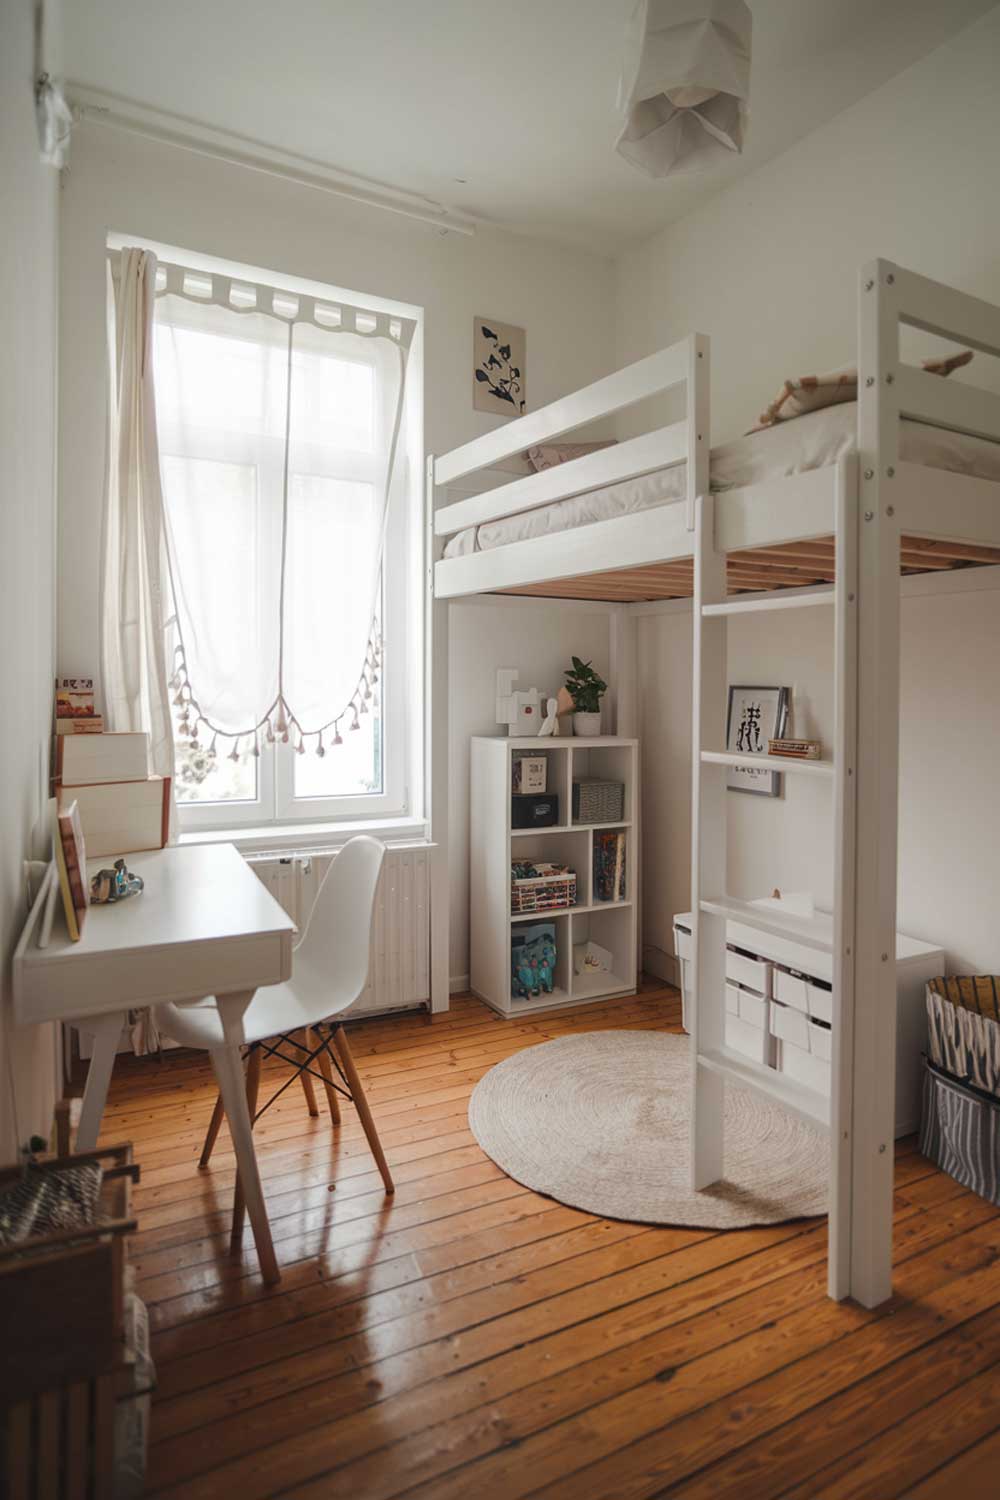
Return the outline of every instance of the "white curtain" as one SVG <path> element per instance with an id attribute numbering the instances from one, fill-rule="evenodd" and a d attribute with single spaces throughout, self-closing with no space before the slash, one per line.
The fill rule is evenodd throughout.
<path id="1" fill-rule="evenodd" d="M 615 148 L 629 162 L 652 177 L 701 170 L 742 151 L 748 111 L 752 18 L 745 0 L 638 0 L 627 30 L 618 105 L 625 118 Z"/>
<path id="2" fill-rule="evenodd" d="M 153 384 L 153 313 L 157 267 L 156 256 L 139 249 L 124 249 L 111 282 L 109 329 L 109 377 L 108 434 L 101 590 L 101 660 L 105 713 L 109 730 L 149 733 L 151 773 L 174 777 L 174 749 L 168 680 L 170 673 L 166 635 L 171 606 Z M 171 838 L 176 819 L 171 813 Z"/>
<path id="3" fill-rule="evenodd" d="M 212 747 L 221 739 L 233 759 L 278 738 L 323 755 L 367 711 L 381 662 L 376 620 L 385 527 L 402 414 L 407 345 L 412 328 L 394 319 L 168 266 L 155 314 L 157 407 L 167 535 L 176 610 L 174 701 L 182 714 L 181 733 Z"/>
<path id="4" fill-rule="evenodd" d="M 109 278 L 108 360 L 109 392 L 101 587 L 101 659 L 105 717 L 110 731 L 148 732 L 151 773 L 171 778 L 172 792 L 175 763 L 170 701 L 167 629 L 172 607 L 166 547 L 153 382 L 153 315 L 157 269 L 156 256 L 140 249 L 123 249 Z M 132 1013 L 132 1044 L 137 1055 L 157 1050 L 160 1039 L 148 1008 Z M 171 797 L 169 841 L 176 839 L 176 805 Z"/>

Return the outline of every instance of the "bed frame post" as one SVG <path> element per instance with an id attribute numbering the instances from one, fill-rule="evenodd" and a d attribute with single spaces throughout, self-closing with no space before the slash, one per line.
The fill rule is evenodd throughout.
<path id="1" fill-rule="evenodd" d="M 899 410 L 895 384 L 899 368 L 899 308 L 893 264 L 877 260 L 862 269 L 859 296 L 859 468 L 857 676 L 856 838 L 854 891 L 855 987 L 859 999 L 854 1012 L 850 1295 L 867 1307 L 877 1306 L 891 1295 L 896 1019 L 896 922 L 898 830 L 900 531 L 896 510 Z"/>
<path id="2" fill-rule="evenodd" d="M 434 530 L 435 492 L 435 456 L 427 455 L 425 475 L 425 566 L 426 570 L 424 707 L 425 723 L 425 814 L 428 838 L 435 846 L 431 854 L 430 929 L 430 1012 L 443 1012 L 449 1008 L 450 986 L 450 888 L 448 866 L 449 671 L 448 652 L 449 604 L 435 597 L 434 570 L 439 545 Z"/>
<path id="3" fill-rule="evenodd" d="M 695 501 L 695 534 L 693 624 L 694 657 L 692 723 L 692 968 L 690 1029 L 693 1084 L 691 1133 L 693 1190 L 703 1189 L 722 1178 L 724 1153 L 724 1079 L 699 1063 L 699 1054 L 721 1052 L 725 1041 L 726 916 L 702 911 L 701 900 L 722 898 L 727 888 L 726 768 L 701 761 L 702 749 L 716 750 L 725 744 L 727 642 L 725 617 L 705 617 L 702 605 L 726 602 L 726 557 L 715 548 L 713 498 L 702 492 Z"/>
<path id="4" fill-rule="evenodd" d="M 832 967 L 833 991 L 828 1252 L 828 1294 L 838 1301 L 851 1292 L 851 1226 L 852 1222 L 855 965 L 855 912 L 858 638 L 858 463 L 854 455 L 838 463 L 836 501 L 835 651 L 834 820 L 834 917 Z"/>
<path id="5" fill-rule="evenodd" d="M 709 450 L 710 347 L 708 339 L 697 334 L 690 339 L 687 390 L 688 454 L 686 473 L 689 527 L 694 529 L 692 764 L 692 1004 L 690 1021 L 692 1069 L 691 1178 L 695 1191 L 709 1186 L 722 1176 L 724 1152 L 724 1083 L 722 1077 L 698 1065 L 698 1053 L 721 1050 L 724 1044 L 726 918 L 701 911 L 702 898 L 722 896 L 727 887 L 726 775 L 724 767 L 701 763 L 701 749 L 719 749 L 725 742 L 727 643 L 725 618 L 705 618 L 702 605 L 725 602 L 727 594 L 726 556 L 716 548 L 714 501 L 709 493 Z"/>

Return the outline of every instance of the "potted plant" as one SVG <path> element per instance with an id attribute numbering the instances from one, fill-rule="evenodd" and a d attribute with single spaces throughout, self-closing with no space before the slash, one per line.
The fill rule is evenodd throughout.
<path id="1" fill-rule="evenodd" d="M 565 672 L 565 685 L 573 704 L 573 735 L 591 737 L 601 735 L 601 698 L 607 690 L 607 683 L 594 671 L 590 662 L 583 662 L 580 658 L 572 656 L 572 669 Z"/>

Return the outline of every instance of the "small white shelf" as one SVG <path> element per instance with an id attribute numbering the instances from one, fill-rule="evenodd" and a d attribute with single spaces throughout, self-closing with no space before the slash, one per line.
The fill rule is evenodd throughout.
<path id="1" fill-rule="evenodd" d="M 703 617 L 712 617 L 775 611 L 822 606 L 832 606 L 835 602 L 835 589 L 831 588 L 826 590 L 787 596 L 771 596 L 764 598 L 740 598 L 714 604 L 702 605 Z"/>
<path id="2" fill-rule="evenodd" d="M 515 829 L 511 828 L 510 833 L 512 838 L 566 833 L 585 832 L 592 830 L 615 829 L 626 829 L 632 827 L 631 820 L 616 820 L 611 822 L 593 823 L 579 823 L 551 825 L 546 827 Z"/>
<path id="3" fill-rule="evenodd" d="M 785 913 L 774 907 L 763 906 L 728 896 L 700 901 L 700 910 L 706 914 L 724 917 L 773 936 L 792 940 L 807 948 L 826 953 L 832 952 L 829 916 L 822 916 L 812 918 Z"/>
<path id="4" fill-rule="evenodd" d="M 572 914 L 581 915 L 625 908 L 630 908 L 633 904 L 630 899 L 614 901 L 597 901 L 586 904 L 560 907 L 531 913 L 511 913 L 510 919 L 512 923 L 527 922 L 538 922 Z"/>
<path id="5" fill-rule="evenodd" d="M 737 767 L 746 767 L 754 769 L 767 769 L 829 779 L 834 775 L 834 763 L 830 760 L 811 760 L 782 756 L 727 752 L 701 751 L 701 763 Z"/>
<path id="6" fill-rule="evenodd" d="M 501 1014 L 515 1016 L 635 992 L 638 972 L 639 823 L 638 818 L 638 741 L 609 735 L 592 738 L 475 737 L 471 740 L 470 857 L 470 965 L 472 990 Z M 586 777 L 606 778 L 624 785 L 623 817 L 599 822 L 562 821 L 549 827 L 511 828 L 513 752 L 539 754 L 547 759 L 547 794 L 558 797 L 563 820 L 572 815 L 572 783 Z M 565 862 L 577 874 L 578 905 L 519 914 L 510 912 L 511 863 L 524 860 Z M 555 927 L 557 953 L 552 993 L 523 997 L 511 993 L 511 936 L 547 921 Z M 627 834 L 624 900 L 594 901 L 594 860 L 597 841 L 606 829 Z M 610 972 L 574 974 L 573 948 L 590 941 L 611 954 Z"/>
<path id="7" fill-rule="evenodd" d="M 815 1125 L 829 1127 L 830 1102 L 828 1097 L 790 1079 L 784 1074 L 723 1047 L 706 1053 L 699 1053 L 697 1060 L 699 1065 L 735 1084 L 754 1089 Z"/>

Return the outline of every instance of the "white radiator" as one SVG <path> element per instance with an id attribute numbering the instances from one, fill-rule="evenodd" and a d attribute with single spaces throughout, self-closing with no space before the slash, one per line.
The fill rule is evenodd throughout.
<path id="1" fill-rule="evenodd" d="M 348 1013 L 352 1015 L 415 1007 L 429 1002 L 430 846 L 417 845 L 387 849 L 376 897 L 371 946 L 368 986 Z M 249 860 L 252 869 L 303 931 L 323 877 L 335 855 L 331 851 L 286 856 L 260 856 Z"/>

